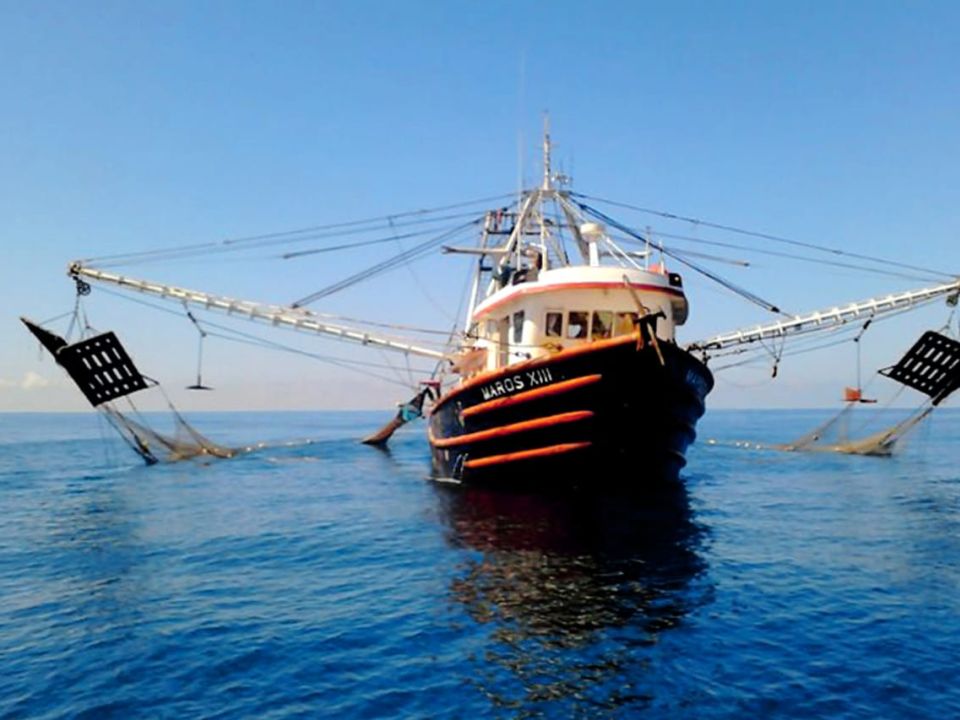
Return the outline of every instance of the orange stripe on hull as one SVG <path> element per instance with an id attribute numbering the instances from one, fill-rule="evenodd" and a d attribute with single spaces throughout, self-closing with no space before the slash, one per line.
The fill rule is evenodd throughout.
<path id="1" fill-rule="evenodd" d="M 473 469 L 512 462 L 554 456 L 586 448 L 591 446 L 592 442 L 576 442 L 556 445 L 535 449 L 480 458 L 466 461 L 465 468 Z"/>
<path id="2" fill-rule="evenodd" d="M 464 418 L 508 407 L 567 392 L 599 382 L 602 377 L 599 373 L 569 380 L 519 393 L 513 396 L 491 400 L 465 409 L 461 412 Z"/>
<path id="3" fill-rule="evenodd" d="M 575 422 L 593 417 L 594 413 L 590 411 L 574 411 L 516 423 L 492 429 L 471 433 L 449 438 L 436 439 L 431 432 L 429 438 L 432 445 L 437 448 L 445 448 L 493 439 L 561 424 Z"/>
<path id="4" fill-rule="evenodd" d="M 584 354 L 596 353 L 621 346 L 630 346 L 636 348 L 637 344 L 638 332 L 607 339 L 592 341 L 551 354 L 535 358 L 492 370 L 484 371 L 465 380 L 459 385 L 453 388 L 439 399 L 431 411 L 431 415 L 436 413 L 440 407 L 451 399 L 472 388 L 514 374 L 534 368 L 557 365 L 563 361 Z"/>

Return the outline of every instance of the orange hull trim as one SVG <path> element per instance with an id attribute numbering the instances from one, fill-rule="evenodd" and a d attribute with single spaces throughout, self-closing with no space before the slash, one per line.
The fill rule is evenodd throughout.
<path id="1" fill-rule="evenodd" d="M 567 392 L 599 382 L 603 376 L 599 374 L 595 374 L 565 381 L 551 385 L 523 392 L 513 396 L 491 400 L 465 409 L 461 413 L 464 418 L 508 407 Z"/>
<path id="2" fill-rule="evenodd" d="M 471 433 L 449 438 L 437 439 L 430 433 L 429 439 L 432 445 L 437 448 L 445 448 L 509 436 L 515 434 L 566 423 L 575 422 L 593 417 L 594 413 L 590 411 L 575 411 L 516 423 L 492 429 Z"/>
<path id="3" fill-rule="evenodd" d="M 547 457 L 567 453 L 592 446 L 590 441 L 573 443 L 560 444 L 536 449 L 485 457 L 466 461 L 465 468 L 472 469 L 530 459 Z"/>
<path id="4" fill-rule="evenodd" d="M 482 372 L 474 376 L 450 390 L 447 394 L 440 398 L 431 411 L 431 415 L 452 398 L 473 387 L 490 381 L 523 371 L 549 364 L 579 355 L 598 351 L 622 345 L 631 345 L 636 346 L 638 335 L 634 333 L 609 339 L 593 341 L 586 344 L 559 351 L 553 354 L 532 359 L 492 370 Z"/>

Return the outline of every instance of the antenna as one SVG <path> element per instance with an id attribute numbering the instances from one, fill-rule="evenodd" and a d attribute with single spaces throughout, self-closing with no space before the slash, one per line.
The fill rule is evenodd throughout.
<path id="1" fill-rule="evenodd" d="M 545 111 L 543 125 L 543 181 L 542 190 L 551 190 L 551 151 L 550 128 L 549 113 Z"/>
<path id="2" fill-rule="evenodd" d="M 524 148 L 523 119 L 525 99 L 525 51 L 521 50 L 520 56 L 519 73 L 518 113 L 517 132 L 517 183 L 518 201 L 522 198 L 524 187 Z"/>

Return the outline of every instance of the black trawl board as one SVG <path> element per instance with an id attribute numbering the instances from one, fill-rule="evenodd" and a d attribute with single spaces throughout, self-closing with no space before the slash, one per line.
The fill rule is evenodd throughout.
<path id="1" fill-rule="evenodd" d="M 901 359 L 895 366 L 882 370 L 881 373 L 932 398 L 936 405 L 960 387 L 960 342 L 933 331 L 927 331 Z"/>
<path id="2" fill-rule="evenodd" d="M 146 382 L 113 332 L 108 332 L 61 348 L 56 354 L 56 360 L 63 367 L 77 384 L 90 403 L 95 406 L 146 388 Z"/>

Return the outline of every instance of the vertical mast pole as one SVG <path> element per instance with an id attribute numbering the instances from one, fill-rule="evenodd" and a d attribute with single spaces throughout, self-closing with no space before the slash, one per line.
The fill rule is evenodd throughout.
<path id="1" fill-rule="evenodd" d="M 476 268 L 469 296 L 469 301 L 464 322 L 464 333 L 469 334 L 473 322 L 473 313 L 478 301 L 478 297 L 481 290 L 480 285 L 483 273 L 483 265 L 487 255 L 480 255 L 478 259 Z M 483 232 L 481 236 L 481 249 L 487 248 L 489 241 L 489 234 L 494 228 L 495 223 L 494 220 L 495 215 L 494 211 L 488 211 L 485 218 Z"/>
<path id="2" fill-rule="evenodd" d="M 546 266 L 548 231 L 547 229 L 544 205 L 544 200 L 552 195 L 551 145 L 549 115 L 545 112 L 543 130 L 543 178 L 541 190 L 537 205 L 540 222 L 540 250 L 545 268 Z"/>
<path id="3" fill-rule="evenodd" d="M 543 153 L 544 157 L 543 164 L 543 179 L 542 188 L 545 192 L 551 190 L 551 147 L 550 132 L 549 115 L 545 113 L 544 118 L 543 147 Z"/>

